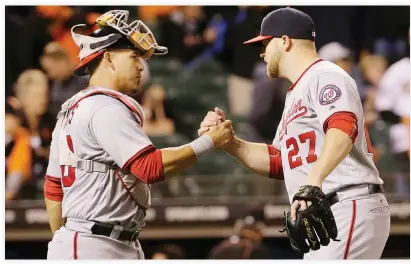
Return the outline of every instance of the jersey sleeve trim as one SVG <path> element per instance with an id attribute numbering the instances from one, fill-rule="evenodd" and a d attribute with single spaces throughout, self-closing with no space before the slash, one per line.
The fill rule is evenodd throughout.
<path id="1" fill-rule="evenodd" d="M 284 180 L 284 175 L 282 165 L 281 152 L 272 145 L 267 145 L 270 160 L 269 177 L 270 178 L 272 178 L 280 180 Z"/>
<path id="2" fill-rule="evenodd" d="M 342 131 L 348 135 L 351 138 L 353 145 L 355 141 L 358 134 L 358 124 L 357 117 L 354 113 L 350 112 L 342 111 L 341 112 L 337 112 L 333 114 L 329 117 L 326 120 L 323 125 L 323 130 L 325 134 L 330 128 L 336 128 Z"/>
<path id="3" fill-rule="evenodd" d="M 137 152 L 131 157 L 126 161 L 122 167 L 122 170 L 126 171 L 130 166 L 132 162 L 138 158 L 138 157 L 144 153 L 153 149 L 155 149 L 155 146 L 151 144 L 149 145 L 148 145 Z"/>

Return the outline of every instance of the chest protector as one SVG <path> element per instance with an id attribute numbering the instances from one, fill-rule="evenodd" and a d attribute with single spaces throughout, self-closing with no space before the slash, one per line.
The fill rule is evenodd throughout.
<path id="1" fill-rule="evenodd" d="M 140 206 L 147 209 L 151 204 L 150 185 L 147 184 L 141 181 L 129 171 L 124 171 L 115 164 L 107 164 L 91 160 L 85 160 L 76 156 L 71 146 L 71 140 L 66 137 L 67 134 L 66 129 L 70 116 L 71 111 L 76 107 L 81 100 L 94 95 L 104 95 L 112 97 L 118 100 L 128 107 L 132 112 L 138 124 L 142 127 L 144 122 L 144 112 L 139 103 L 130 97 L 115 91 L 98 87 L 91 87 L 81 91 L 65 102 L 62 106 L 62 108 L 57 117 L 60 129 L 59 154 L 60 165 L 62 168 L 62 176 L 67 172 L 63 171 L 72 169 L 76 170 L 80 169 L 89 172 L 98 172 L 107 173 L 112 177 L 117 178 L 136 202 Z"/>

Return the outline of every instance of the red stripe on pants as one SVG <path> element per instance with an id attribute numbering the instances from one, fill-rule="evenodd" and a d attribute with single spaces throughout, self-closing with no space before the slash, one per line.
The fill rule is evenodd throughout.
<path id="1" fill-rule="evenodd" d="M 345 249 L 344 255 L 344 259 L 347 259 L 350 247 L 350 246 L 352 239 L 352 235 L 353 235 L 356 218 L 356 200 L 353 200 L 352 203 L 353 204 L 352 215 L 351 223 L 349 232 L 348 237 L 347 243 Z"/>
<path id="2" fill-rule="evenodd" d="M 78 241 L 77 243 L 78 237 L 78 232 L 75 232 L 73 243 L 74 259 L 78 259 L 77 252 L 77 247 Z"/>

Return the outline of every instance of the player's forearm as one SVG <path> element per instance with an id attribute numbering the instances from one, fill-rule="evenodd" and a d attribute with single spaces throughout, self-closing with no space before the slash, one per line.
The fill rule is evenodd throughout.
<path id="1" fill-rule="evenodd" d="M 267 145 L 260 143 L 254 143 L 243 140 L 236 137 L 234 142 L 232 144 L 225 148 L 225 151 L 253 171 L 261 175 L 265 176 L 269 176 L 270 166 L 270 160 Z"/>
<path id="2" fill-rule="evenodd" d="M 179 147 L 176 147 L 160 149 L 151 148 L 142 155 L 139 156 L 130 163 L 129 168 L 132 174 L 133 174 L 142 181 L 148 184 L 152 184 L 163 181 L 166 177 L 176 173 L 178 173 L 192 166 L 197 160 L 199 156 L 214 149 L 214 144 L 212 138 L 207 135 L 204 135 L 190 143 Z"/>
<path id="3" fill-rule="evenodd" d="M 48 200 L 50 199 L 45 198 L 46 207 L 48 215 L 49 223 L 51 230 L 53 234 L 58 230 L 64 225 L 64 220 L 62 217 L 62 202 L 58 201 Z"/>
<path id="4" fill-rule="evenodd" d="M 324 180 L 341 162 L 349 153 L 353 146 L 352 140 L 347 134 L 340 130 L 335 128 L 331 128 L 326 132 L 324 144 L 321 154 L 313 166 L 313 167 L 308 176 L 308 184 L 311 185 L 317 186 L 321 188 Z"/>
<path id="5" fill-rule="evenodd" d="M 217 140 L 209 135 L 203 135 L 198 138 L 190 143 L 176 148 L 169 148 L 161 150 L 164 177 L 165 176 L 180 172 L 192 166 L 197 160 L 199 156 L 213 150 L 216 146 L 219 147 L 229 142 L 229 138 L 217 138 Z M 226 121 L 217 129 L 220 129 L 220 133 L 223 132 L 225 133 L 221 134 L 227 137 L 232 133 L 226 128 L 231 127 L 231 121 Z"/>
<path id="6" fill-rule="evenodd" d="M 163 172 L 166 177 L 176 173 L 178 173 L 194 165 L 197 161 L 197 157 L 192 148 L 188 145 L 175 148 L 169 148 L 161 149 L 162 162 L 163 166 Z"/>

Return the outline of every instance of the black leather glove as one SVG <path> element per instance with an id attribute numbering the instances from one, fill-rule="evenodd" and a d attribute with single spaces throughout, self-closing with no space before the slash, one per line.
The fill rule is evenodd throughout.
<path id="1" fill-rule="evenodd" d="M 289 211 L 285 216 L 284 222 L 285 230 L 287 232 L 292 248 L 301 253 L 308 253 L 310 249 L 313 250 L 318 250 L 322 246 L 326 246 L 330 243 L 330 239 L 337 241 L 338 232 L 335 220 L 329 204 L 320 188 L 309 185 L 305 185 L 300 188 L 293 198 L 293 202 L 299 200 L 311 201 L 312 204 L 305 210 L 301 211 L 297 211 L 295 223 L 291 218 Z"/>

